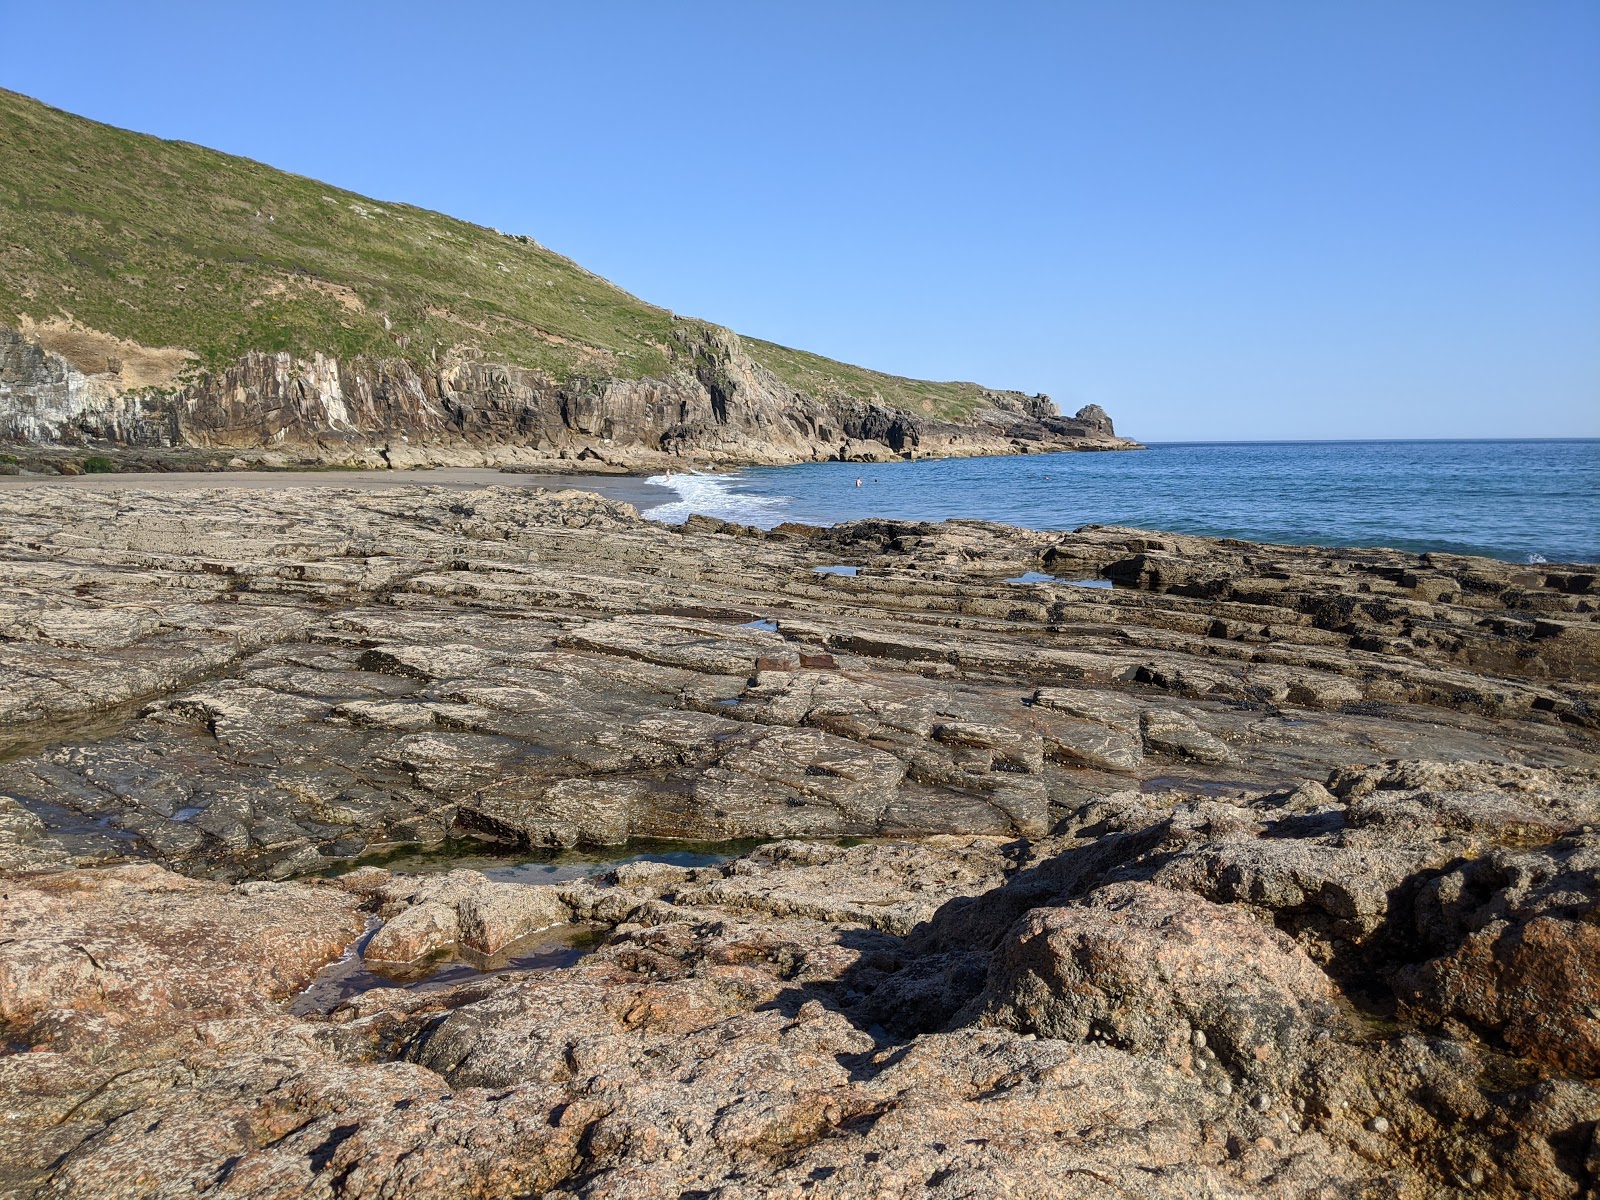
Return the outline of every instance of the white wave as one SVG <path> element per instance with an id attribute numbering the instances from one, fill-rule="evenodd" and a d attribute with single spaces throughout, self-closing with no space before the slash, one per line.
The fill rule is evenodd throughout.
<path id="1" fill-rule="evenodd" d="M 681 498 L 645 510 L 642 514 L 645 518 L 668 524 L 681 524 L 691 515 L 698 514 L 762 528 L 770 528 L 782 522 L 790 497 L 752 495 L 736 489 L 741 477 L 735 474 L 694 473 L 652 476 L 646 482 L 674 491 Z"/>
<path id="2" fill-rule="evenodd" d="M 1528 564 L 1533 565 L 1547 563 L 1549 560 L 1543 555 L 1536 553 L 1530 553 L 1525 557 Z"/>

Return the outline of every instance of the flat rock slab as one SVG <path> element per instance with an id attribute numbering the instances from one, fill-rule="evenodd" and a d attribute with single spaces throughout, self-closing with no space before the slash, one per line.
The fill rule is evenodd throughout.
<path id="1" fill-rule="evenodd" d="M 409 487 L 369 492 L 319 489 L 71 492 L 39 488 L 0 493 L 0 573 L 10 578 L 0 650 L 0 715 L 17 752 L 0 766 L 0 788 L 43 827 L 7 826 L 10 859 L 91 864 L 149 858 L 195 874 L 288 879 L 401 842 L 435 843 L 459 829 L 550 847 L 659 836 L 701 839 L 937 832 L 1044 834 L 1083 801 L 1143 780 L 1198 789 L 1263 786 L 1386 758 L 1493 758 L 1536 764 L 1593 762 L 1590 585 L 1574 570 L 1369 552 L 1250 546 L 1103 528 L 1059 536 L 973 522 L 760 532 L 701 522 L 679 530 L 641 521 L 630 507 L 585 492 Z M 1126 587 L 1048 590 L 1006 582 L 1029 565 L 1068 561 Z M 864 568 L 850 579 L 815 576 L 818 557 Z"/>
<path id="2" fill-rule="evenodd" d="M 976 522 L 750 530 L 702 520 L 671 530 L 592 494 L 401 487 L 385 490 L 0 490 L 0 1034 L 0 1189 L 22 1196 L 992 1196 L 1582 1196 L 1600 1175 L 1600 1086 L 1595 1017 L 1600 805 L 1593 572 L 1445 556 L 1261 546 L 1109 528 L 1042 534 Z M 781 839 L 717 866 L 628 863 L 597 878 L 535 888 L 494 882 L 473 869 L 410 875 L 358 864 L 376 851 L 472 834 L 537 849 L 655 837 Z M 322 1015 L 297 1016 L 290 997 L 324 972 L 357 969 L 375 977 Z M 521 961 L 517 945 L 587 935 L 593 952 Z M 1115 581 L 1109 590 L 1008 583 L 1031 572 Z"/>
<path id="3" fill-rule="evenodd" d="M 258 882 L 233 887 L 189 879 L 148 864 L 84 871 L 64 871 L 13 878 L 4 883 L 0 931 L 0 1024 L 31 1048 L 75 1051 L 93 1056 L 112 1053 L 125 1041 L 159 1036 L 199 1021 L 273 1011 L 274 1002 L 295 993 L 360 934 L 365 921 L 354 898 L 337 888 Z"/>

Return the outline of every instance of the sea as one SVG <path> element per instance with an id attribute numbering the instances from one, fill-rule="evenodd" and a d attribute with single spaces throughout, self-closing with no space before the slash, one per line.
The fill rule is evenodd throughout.
<path id="1" fill-rule="evenodd" d="M 1519 563 L 1600 562 L 1600 439 L 1556 440 L 1217 442 L 1152 443 L 1144 450 L 858 464 L 832 462 L 653 477 L 648 482 L 669 490 L 675 498 L 646 509 L 645 516 L 678 523 L 693 513 L 769 528 L 783 522 L 830 524 L 871 517 L 907 520 L 982 519 L 1035 529 L 1066 530 L 1092 523 L 1290 544 L 1379 547 L 1488 556 Z"/>

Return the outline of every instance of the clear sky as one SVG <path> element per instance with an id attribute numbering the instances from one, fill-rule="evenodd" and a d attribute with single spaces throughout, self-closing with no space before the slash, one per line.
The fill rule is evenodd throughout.
<path id="1" fill-rule="evenodd" d="M 1600 435 L 1600 5 L 1590 0 L 1071 0 L 1054 3 L 802 2 L 337 3 L 91 3 L 0 0 L 0 84 L 106 122 L 224 149 L 383 199 L 402 200 L 535 238 L 647 299 L 751 334 L 897 373 L 1049 392 L 1066 410 L 1101 402 L 1127 434 L 1146 439 Z"/>

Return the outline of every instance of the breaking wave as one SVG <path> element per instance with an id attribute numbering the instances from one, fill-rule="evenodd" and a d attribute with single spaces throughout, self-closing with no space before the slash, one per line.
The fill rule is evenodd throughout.
<path id="1" fill-rule="evenodd" d="M 790 497 L 754 495 L 740 490 L 741 478 L 735 474 L 686 473 L 681 474 L 650 476 L 646 482 L 674 491 L 680 498 L 648 509 L 641 514 L 646 518 L 669 524 L 682 524 L 690 515 L 698 514 L 766 529 L 783 522 Z"/>

